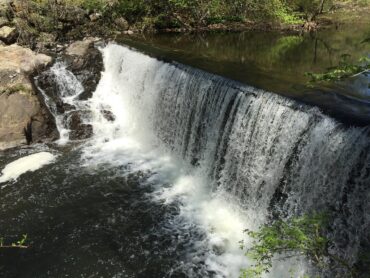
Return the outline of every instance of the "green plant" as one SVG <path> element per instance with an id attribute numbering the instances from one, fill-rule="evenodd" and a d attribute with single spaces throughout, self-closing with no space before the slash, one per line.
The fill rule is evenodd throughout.
<path id="1" fill-rule="evenodd" d="M 328 0 L 285 0 L 287 5 L 288 6 L 293 10 L 302 13 L 303 16 L 306 21 L 314 21 L 319 14 L 323 13 L 324 7 L 327 1 Z"/>
<path id="2" fill-rule="evenodd" d="M 26 245 L 25 245 L 27 238 L 27 234 L 23 234 L 21 239 L 20 239 L 14 243 L 12 243 L 8 245 L 4 244 L 4 239 L 2 238 L 0 238 L 0 249 L 3 248 L 19 248 L 24 249 L 29 247 Z"/>
<path id="3" fill-rule="evenodd" d="M 247 269 L 241 270 L 241 278 L 261 277 L 265 273 L 270 271 L 275 255 L 279 255 L 279 259 L 283 260 L 289 258 L 302 256 L 307 258 L 316 265 L 319 269 L 325 269 L 329 267 L 329 263 L 333 264 L 345 269 L 350 277 L 354 277 L 355 273 L 353 267 L 343 259 L 329 253 L 328 248 L 330 241 L 325 235 L 325 231 L 328 221 L 327 215 L 315 213 L 292 218 L 288 220 L 277 220 L 270 224 L 266 224 L 260 227 L 259 231 L 255 231 L 245 230 L 246 234 L 252 239 L 252 246 L 246 249 L 246 255 L 256 263 Z M 245 245 L 242 240 L 240 248 L 245 249 Z"/>
<path id="4" fill-rule="evenodd" d="M 317 82 L 328 81 L 339 81 L 348 78 L 356 76 L 362 74 L 368 75 L 370 72 L 370 57 L 361 57 L 356 64 L 350 63 L 348 60 L 350 56 L 349 54 L 343 54 L 340 61 L 338 65 L 334 67 L 328 68 L 326 72 L 322 73 L 316 73 L 308 72 L 304 74 L 310 78 L 310 84 Z"/>
<path id="5" fill-rule="evenodd" d="M 77 1 L 68 1 L 73 3 L 67 3 L 67 4 L 71 5 L 75 4 L 76 6 L 76 2 L 82 7 L 82 8 L 87 9 L 92 11 L 96 11 L 103 12 L 107 9 L 108 5 L 108 1 L 100 0 L 84 0 L 79 3 Z"/>
<path id="6" fill-rule="evenodd" d="M 11 86 L 2 88 L 0 86 L 0 94 L 5 94 L 10 95 L 18 92 L 22 92 L 28 94 L 32 94 L 32 89 L 27 87 L 22 84 L 16 84 Z"/>

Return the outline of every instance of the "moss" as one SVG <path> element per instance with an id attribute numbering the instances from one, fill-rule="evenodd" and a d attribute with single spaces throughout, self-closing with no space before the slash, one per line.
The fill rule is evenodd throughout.
<path id="1" fill-rule="evenodd" d="M 33 90 L 22 84 L 16 84 L 4 88 L 0 88 L 0 94 L 4 94 L 11 95 L 19 92 L 22 93 L 28 94 L 32 94 L 34 93 Z"/>

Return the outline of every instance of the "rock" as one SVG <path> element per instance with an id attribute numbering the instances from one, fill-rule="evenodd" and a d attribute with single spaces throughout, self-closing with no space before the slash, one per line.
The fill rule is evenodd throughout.
<path id="1" fill-rule="evenodd" d="M 98 41 L 98 39 L 94 38 L 85 38 L 85 39 L 81 41 L 77 41 L 68 46 L 65 52 L 67 55 L 76 57 L 81 58 L 86 55 L 88 51 L 91 47 L 94 42 Z"/>
<path id="2" fill-rule="evenodd" d="M 18 73 L 22 73 L 29 74 L 46 66 L 50 64 L 52 60 L 52 58 L 46 55 L 42 54 L 36 54 L 31 50 L 14 44 L 9 46 L 3 47 L 0 48 L 0 72 L 6 70 L 13 71 Z M 1 84 L 2 79 L 0 83 Z"/>
<path id="3" fill-rule="evenodd" d="M 29 76 L 48 64 L 52 61 L 51 57 L 41 54 L 36 54 L 29 49 L 23 48 L 17 45 L 0 46 L 0 149 L 18 146 L 27 142 L 22 131 L 32 119 L 32 133 L 33 141 L 36 142 L 57 136 L 57 132 L 53 118 L 44 104 L 42 99 L 34 89 Z"/>
<path id="4" fill-rule="evenodd" d="M 9 24 L 8 20 L 6 18 L 2 17 L 0 17 L 0 28 L 4 26 Z"/>
<path id="5" fill-rule="evenodd" d="M 42 31 L 39 35 L 37 45 L 36 43 L 36 48 L 40 51 L 45 51 L 48 49 L 50 49 L 55 45 L 56 37 L 54 34 L 43 32 Z"/>
<path id="6" fill-rule="evenodd" d="M 81 118 L 82 116 L 80 111 L 72 111 L 68 117 L 68 121 L 70 130 L 69 137 L 70 140 L 80 140 L 87 139 L 91 137 L 93 133 L 93 128 L 91 125 L 83 123 L 83 122 Z"/>
<path id="7" fill-rule="evenodd" d="M 17 28 L 12 27 L 4 26 L 0 28 L 0 40 L 1 40 L 7 44 L 11 44 L 15 42 L 17 38 L 18 33 L 16 29 Z"/>
<path id="8" fill-rule="evenodd" d="M 8 10 L 8 6 L 9 6 L 8 0 L 0 0 L 0 16 L 5 16 Z"/>
<path id="9" fill-rule="evenodd" d="M 114 23 L 118 29 L 125 31 L 129 29 L 129 23 L 122 17 L 116 19 L 115 18 Z"/>
<path id="10" fill-rule="evenodd" d="M 24 11 L 27 7 L 28 9 L 28 5 L 25 4 L 29 4 L 28 3 L 22 0 L 8 0 L 10 1 L 6 1 L 11 5 L 13 13 L 18 13 Z"/>
<path id="11" fill-rule="evenodd" d="M 90 97 L 95 90 L 100 78 L 101 72 L 103 69 L 103 59 L 101 53 L 95 46 L 99 40 L 95 38 L 87 38 L 83 40 L 75 42 L 65 48 L 64 54 L 62 55 L 63 61 L 65 61 L 68 70 L 74 74 L 84 87 L 84 91 L 79 96 L 80 99 L 86 99 Z M 54 77 L 46 72 L 38 76 L 38 84 L 43 91 L 51 98 L 56 105 L 56 111 L 59 115 L 63 115 L 64 123 L 70 131 L 69 136 L 69 140 L 77 140 L 86 139 L 92 136 L 93 132 L 92 126 L 83 122 L 86 112 L 77 110 L 78 108 L 63 102 L 58 93 L 59 89 Z M 106 116 L 112 119 L 113 115 L 109 116 Z"/>
<path id="12" fill-rule="evenodd" d="M 95 22 L 101 18 L 103 16 L 99 13 L 92 13 L 94 14 L 90 14 L 89 17 L 89 18 L 91 22 Z"/>
<path id="13" fill-rule="evenodd" d="M 107 110 L 101 110 L 101 112 L 105 119 L 112 122 L 115 121 L 115 116 L 111 111 Z"/>
<path id="14" fill-rule="evenodd" d="M 318 27 L 317 23 L 313 21 L 307 21 L 309 22 L 305 22 L 303 26 L 303 28 L 304 30 L 309 32 L 316 31 Z"/>
<path id="15" fill-rule="evenodd" d="M 135 33 L 131 30 L 126 30 L 128 31 L 124 31 L 123 34 L 132 35 Z"/>
<path id="16" fill-rule="evenodd" d="M 85 10 L 73 5 L 68 5 L 63 7 L 63 8 L 59 10 L 58 19 L 58 20 L 67 24 L 69 24 L 73 27 L 75 26 L 84 24 L 87 20 L 87 14 Z"/>
<path id="17" fill-rule="evenodd" d="M 73 43 L 66 49 L 64 58 L 67 62 L 69 68 L 77 77 L 82 84 L 84 88 L 84 92 L 80 95 L 80 99 L 86 99 L 90 97 L 95 90 L 101 76 L 101 72 L 103 69 L 103 60 L 101 52 L 95 47 L 95 43 L 99 41 L 98 39 L 94 38 L 87 38 L 82 41 L 78 41 Z"/>

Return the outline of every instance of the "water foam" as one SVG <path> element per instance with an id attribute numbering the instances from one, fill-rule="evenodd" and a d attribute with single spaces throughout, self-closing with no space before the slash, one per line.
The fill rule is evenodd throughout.
<path id="1" fill-rule="evenodd" d="M 18 177 L 27 172 L 32 172 L 37 170 L 48 164 L 55 162 L 56 156 L 51 153 L 47 152 L 40 152 L 23 157 L 16 160 L 6 165 L 2 171 L 2 176 L 0 176 L 0 183 L 5 183 L 12 180 L 16 180 Z"/>

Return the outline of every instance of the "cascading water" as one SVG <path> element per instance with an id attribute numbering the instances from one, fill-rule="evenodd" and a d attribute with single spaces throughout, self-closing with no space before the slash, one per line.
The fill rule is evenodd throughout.
<path id="1" fill-rule="evenodd" d="M 85 149 L 86 162 L 92 158 L 118 164 L 130 160 L 131 167 L 156 173 L 153 178 L 173 186 L 158 188 L 156 198 L 170 203 L 174 200 L 181 200 L 181 216 L 208 233 L 206 243 L 199 241 L 196 245 L 201 249 L 208 250 L 206 256 L 195 253 L 189 255 L 204 261 L 209 276 L 237 277 L 240 269 L 248 264 L 242 252 L 238 248 L 238 241 L 243 239 L 243 228 L 255 229 L 273 217 L 287 218 L 311 211 L 330 211 L 334 216 L 329 237 L 335 242 L 330 251 L 355 264 L 360 254 L 361 246 L 368 244 L 369 215 L 370 153 L 369 128 L 348 128 L 325 116 L 317 109 L 201 71 L 175 63 L 165 63 L 122 46 L 111 44 L 103 49 L 105 71 L 89 105 L 93 115 L 94 138 Z M 289 268 L 277 262 L 270 277 L 285 277 Z M 113 112 L 115 120 L 110 122 L 102 113 L 102 109 Z M 304 262 L 300 262 L 297 277 L 308 271 Z M 197 276 L 188 269 L 187 276 Z"/>
<path id="2" fill-rule="evenodd" d="M 50 96 L 40 87 L 38 78 L 35 80 L 39 90 L 42 94 L 49 109 L 54 116 L 57 128 L 60 135 L 59 144 L 66 144 L 69 140 L 69 132 L 70 134 L 68 114 L 74 111 L 79 111 L 85 108 L 84 102 L 78 100 L 78 96 L 83 93 L 84 89 L 81 83 L 72 72 L 67 69 L 67 66 L 64 62 L 58 61 L 46 72 L 42 74 L 53 80 L 51 83 L 55 86 L 54 91 L 52 96 Z M 69 105 L 71 108 L 69 113 L 61 113 L 57 107 L 62 105 Z"/>
<path id="3" fill-rule="evenodd" d="M 120 45 L 110 44 L 102 49 L 105 68 L 97 88 L 91 99 L 85 101 L 77 99 L 83 91 L 82 85 L 64 63 L 58 62 L 35 80 L 56 120 L 61 137 L 58 143 L 67 144 L 75 130 L 70 129 L 70 119 L 77 115 L 83 124 L 93 126 L 93 137 L 67 152 L 58 150 L 53 163 L 31 175 L 26 171 L 9 186 L 4 187 L 3 209 L 9 207 L 5 214 L 0 209 L 0 227 L 7 226 L 7 232 L 27 221 L 32 222 L 20 232 L 29 231 L 35 247 L 21 270 L 17 267 L 4 271 L 11 277 L 29 277 L 30 269 L 39 277 L 60 277 L 60 273 L 75 277 L 238 277 L 241 269 L 253 264 L 239 247 L 239 240 L 248 240 L 242 230 L 255 230 L 277 217 L 285 219 L 313 211 L 330 212 L 331 220 L 328 236 L 333 243 L 329 250 L 352 264 L 359 262 L 363 250 L 369 249 L 370 173 L 370 128 L 346 127 L 325 115 L 315 108 L 177 63 L 166 63 Z M 309 261 L 291 259 L 284 262 L 277 260 L 267 278 L 302 277 L 306 274 L 318 274 Z M 337 269 L 329 273 L 320 273 L 324 277 L 341 277 L 341 270 Z M 45 264 L 38 269 L 34 269 L 34 260 L 45 260 Z M 11 170 L 11 161 L 5 160 Z"/>

